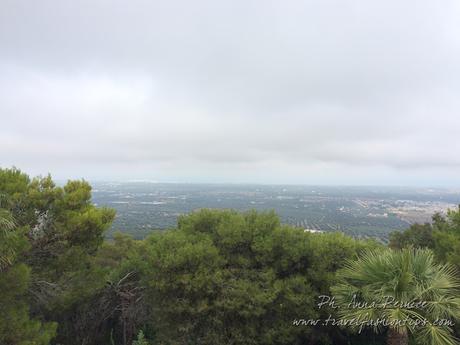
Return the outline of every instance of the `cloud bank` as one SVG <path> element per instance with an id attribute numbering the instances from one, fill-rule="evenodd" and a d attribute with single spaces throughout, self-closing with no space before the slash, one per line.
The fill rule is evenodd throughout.
<path id="1" fill-rule="evenodd" d="M 41 1 L 3 0 L 0 4 L 0 166 L 15 165 L 33 174 L 44 174 L 49 171 L 58 178 L 121 179 L 146 178 L 164 181 L 335 184 L 387 184 L 460 185 L 460 96 L 460 5 L 458 1 L 293 1 L 236 0 L 232 1 L 81 1 Z"/>

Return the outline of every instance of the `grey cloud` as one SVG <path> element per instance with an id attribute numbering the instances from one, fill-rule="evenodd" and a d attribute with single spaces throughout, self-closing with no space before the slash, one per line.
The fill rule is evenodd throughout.
<path id="1" fill-rule="evenodd" d="M 75 176 L 117 178 L 121 177 L 246 182 L 350 183 L 364 181 L 375 183 L 460 183 L 460 161 L 455 153 L 460 127 L 460 45 L 459 2 L 452 0 L 442 2 L 422 1 L 264 1 L 258 0 L 222 2 L 205 0 L 191 2 L 175 0 L 163 1 L 42 1 L 4 0 L 0 5 L 0 165 L 17 165 L 34 173 L 45 173 L 49 170 L 60 177 Z"/>

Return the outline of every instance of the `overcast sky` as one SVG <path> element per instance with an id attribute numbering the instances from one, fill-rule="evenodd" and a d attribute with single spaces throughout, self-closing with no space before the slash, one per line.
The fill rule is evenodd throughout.
<path id="1" fill-rule="evenodd" d="M 272 1 L 268 0 L 151 0 L 147 1 L 59 0 L 0 0 L 0 167 L 16 166 L 33 175 L 50 173 L 57 179 L 78 178 L 112 180 L 148 179 L 157 181 L 328 184 L 347 184 L 460 186 L 460 2 L 456 0 L 429 1 L 421 0 L 361 0 Z"/>

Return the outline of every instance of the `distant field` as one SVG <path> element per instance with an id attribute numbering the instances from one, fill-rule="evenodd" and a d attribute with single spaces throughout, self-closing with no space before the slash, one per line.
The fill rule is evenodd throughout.
<path id="1" fill-rule="evenodd" d="M 109 239 L 117 231 L 128 232 L 136 238 L 142 238 L 152 231 L 170 228 L 176 226 L 177 216 L 202 208 L 230 208 L 240 210 L 274 210 L 280 217 L 283 223 L 294 225 L 306 229 L 325 231 L 340 231 L 359 238 L 376 238 L 386 241 L 390 232 L 407 228 L 411 223 L 428 221 L 434 212 L 443 212 L 460 204 L 460 192 L 446 189 L 428 189 L 377 187 L 342 187 L 243 185 L 177 184 L 165 184 L 138 182 L 123 183 L 103 182 L 93 182 L 93 201 L 98 205 L 111 207 L 117 210 L 117 217 L 108 234 Z"/>

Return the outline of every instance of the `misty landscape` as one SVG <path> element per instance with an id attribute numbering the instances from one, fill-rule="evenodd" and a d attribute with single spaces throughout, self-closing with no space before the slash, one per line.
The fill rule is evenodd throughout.
<path id="1" fill-rule="evenodd" d="M 365 1 L 355 0 L 152 0 L 0 0 L 0 345 L 460 345 L 460 55 L 460 0 L 406 0 Z"/>
<path id="2" fill-rule="evenodd" d="M 162 230 L 175 227 L 177 223 L 177 217 L 203 208 L 219 208 L 245 211 L 253 209 L 261 211 L 274 210 L 280 217 L 283 223 L 309 230 L 325 232 L 340 231 L 357 238 L 375 238 L 386 242 L 390 232 L 405 229 L 414 223 L 430 222 L 433 214 L 438 212 L 445 214 L 448 208 L 455 209 L 460 202 L 460 191 L 453 189 L 442 189 L 399 187 L 345 187 L 323 186 L 199 184 L 191 184 L 137 182 L 93 182 L 93 200 L 97 205 L 110 207 L 116 209 L 117 215 L 112 227 L 107 234 L 110 239 L 117 230 L 132 235 L 140 240 L 155 230 Z"/>

